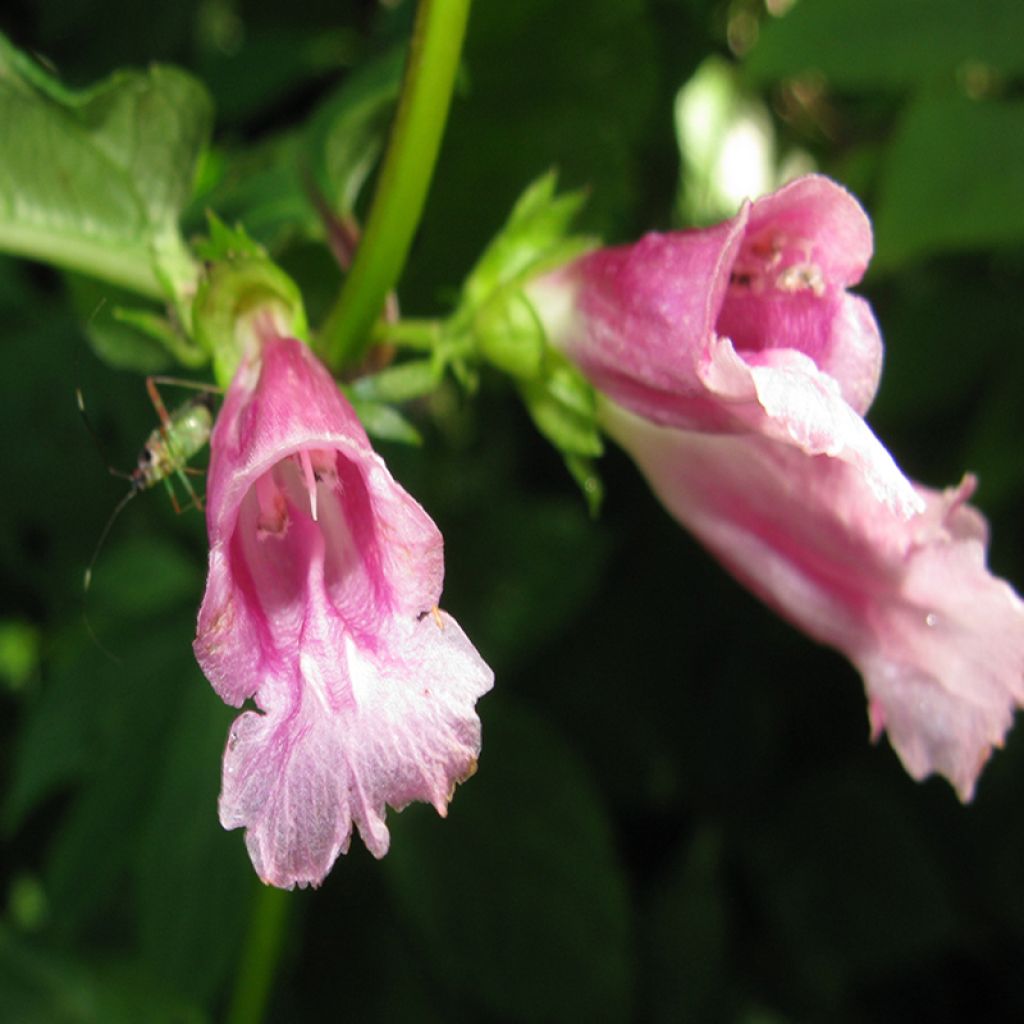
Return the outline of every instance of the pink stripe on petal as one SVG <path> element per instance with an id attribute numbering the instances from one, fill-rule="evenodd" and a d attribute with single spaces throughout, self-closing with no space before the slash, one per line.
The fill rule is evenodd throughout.
<path id="1" fill-rule="evenodd" d="M 439 602 L 443 572 L 442 537 L 426 513 L 392 478 L 330 376 L 298 340 L 267 338 L 256 366 L 243 365 L 229 391 L 211 441 L 207 518 L 211 543 L 210 570 L 195 641 L 196 658 L 219 694 L 235 706 L 251 698 L 258 708 L 236 718 L 225 752 L 220 814 L 226 828 L 244 827 L 252 862 L 263 881 L 286 888 L 321 883 L 339 853 L 347 851 L 353 824 L 376 857 L 388 851 L 386 811 L 422 799 L 443 813 L 455 784 L 473 773 L 480 748 L 480 725 L 473 705 L 492 686 L 492 674 L 452 618 L 428 614 Z"/>

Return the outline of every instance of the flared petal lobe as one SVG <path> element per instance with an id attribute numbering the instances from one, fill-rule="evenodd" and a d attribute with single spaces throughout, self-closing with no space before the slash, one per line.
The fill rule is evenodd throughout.
<path id="1" fill-rule="evenodd" d="M 260 878 L 280 887 L 320 883 L 339 853 L 347 850 L 353 823 L 376 857 L 387 852 L 386 808 L 424 799 L 444 813 L 455 784 L 473 773 L 480 746 L 480 728 L 473 704 L 491 685 L 493 676 L 453 619 L 437 610 L 443 575 L 442 538 L 427 514 L 391 477 L 335 383 L 302 343 L 273 337 L 265 342 L 258 362 L 241 366 L 227 396 L 211 440 L 207 516 L 211 547 L 207 591 L 200 611 L 195 650 L 201 666 L 223 700 L 238 707 L 251 698 L 259 711 L 245 711 L 232 726 L 225 757 L 220 812 L 225 828 L 245 827 L 247 846 Z"/>
<path id="2" fill-rule="evenodd" d="M 533 285 L 530 291 L 551 338 L 604 394 L 600 417 L 609 434 L 632 456 L 667 509 L 745 584 L 796 626 L 847 655 L 865 678 L 873 736 L 884 730 L 914 779 L 941 772 L 967 800 L 991 748 L 1000 745 L 1024 696 L 1024 606 L 1010 586 L 987 571 L 985 520 L 967 504 L 974 480 L 941 495 L 909 482 L 862 418 L 878 386 L 882 341 L 869 306 L 845 290 L 859 280 L 871 254 L 870 224 L 854 198 L 829 180 L 811 175 L 745 207 L 729 222 L 706 230 L 647 236 L 635 245 L 593 253 Z"/>

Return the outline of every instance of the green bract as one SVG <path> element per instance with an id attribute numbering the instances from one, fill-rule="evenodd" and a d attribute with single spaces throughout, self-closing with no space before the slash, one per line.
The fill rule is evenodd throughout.
<path id="1" fill-rule="evenodd" d="M 288 275 L 269 259 L 262 247 L 249 238 L 243 228 L 231 229 L 211 213 L 209 217 L 210 236 L 207 242 L 197 247 L 197 251 L 207 262 L 207 268 L 199 284 L 192 310 L 193 327 L 198 341 L 213 359 L 214 377 L 221 386 L 228 387 L 246 344 L 249 317 L 264 309 L 280 318 L 282 328 L 292 337 L 308 341 L 308 327 L 299 289 Z"/>
<path id="2" fill-rule="evenodd" d="M 589 461 L 604 451 L 596 421 L 594 391 L 578 371 L 549 346 L 544 329 L 524 289 L 531 279 L 558 268 L 594 246 L 592 238 L 570 234 L 571 223 L 585 200 L 583 192 L 556 195 L 556 174 L 549 172 L 531 184 L 516 203 L 505 225 L 490 243 L 463 285 L 462 303 L 449 323 L 450 334 L 470 333 L 479 358 L 514 378 L 536 428 L 561 452 L 593 511 L 600 501 L 600 485 Z"/>

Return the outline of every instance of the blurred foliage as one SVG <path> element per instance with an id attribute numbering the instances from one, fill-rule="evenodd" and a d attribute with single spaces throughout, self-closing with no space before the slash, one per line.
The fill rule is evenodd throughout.
<path id="1" fill-rule="evenodd" d="M 905 1021 L 1015 1020 L 1024 1016 L 1019 951 L 1024 943 L 1024 750 L 1017 736 L 993 760 L 969 809 L 942 782 L 912 783 L 887 747 L 870 747 L 860 679 L 843 660 L 796 635 L 737 587 L 656 506 L 628 462 L 613 450 L 601 461 L 607 500 L 596 524 L 513 390 L 487 370 L 472 401 L 448 385 L 380 428 L 422 447 L 382 446 L 395 474 L 435 517 L 446 538 L 446 604 L 497 671 L 497 690 L 480 703 L 485 739 L 479 774 L 457 794 L 446 822 L 422 806 L 392 817 L 393 851 L 378 864 L 355 842 L 319 891 L 290 894 L 289 930 L 268 1019 L 391 1021 Z M 910 474 L 938 486 L 976 470 L 999 573 L 1024 583 L 1024 465 L 1018 441 L 1024 369 L 1024 173 L 1022 8 L 1017 0 L 800 0 L 779 18 L 755 0 L 531 0 L 476 5 L 442 159 L 400 296 L 405 314 L 448 315 L 467 275 L 529 181 L 557 166 L 564 188 L 589 190 L 581 228 L 618 242 L 676 222 L 681 203 L 674 98 L 711 53 L 735 63 L 750 102 L 768 105 L 777 153 L 799 148 L 860 194 L 877 223 L 878 263 L 865 284 L 887 338 L 887 370 L 871 420 Z M 0 838 L 0 1019 L 22 1023 L 220 1020 L 228 1003 L 257 887 L 239 834 L 223 833 L 215 817 L 220 753 L 231 717 L 201 677 L 189 648 L 206 559 L 201 516 L 175 515 L 161 493 L 140 495 L 116 522 L 85 595 L 81 575 L 123 486 L 104 467 L 129 468 L 155 419 L 136 371 L 162 365 L 167 347 L 113 335 L 119 292 L 4 257 L 0 277 L 6 372 L 0 376 L 5 497 L 0 509 Z M 395 55 L 407 41 L 412 4 L 192 1 L 140 10 L 127 0 L 14 0 L 0 26 L 16 44 L 45 58 L 70 89 L 83 89 L 120 67 L 172 61 L 209 88 L 216 112 L 212 147 L 201 158 L 185 229 L 201 233 L 206 206 L 247 228 L 296 279 L 314 322 L 341 279 L 308 182 L 360 215 L 368 161 L 393 103 Z M 0 143 L 0 173 L 31 157 L 8 137 Z M 377 384 L 414 394 L 423 366 Z M 102 455 L 74 408 L 80 386 Z"/>

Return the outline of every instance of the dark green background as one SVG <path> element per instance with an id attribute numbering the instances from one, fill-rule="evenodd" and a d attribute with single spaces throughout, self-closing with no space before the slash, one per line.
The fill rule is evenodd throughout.
<path id="1" fill-rule="evenodd" d="M 295 893 L 268 1019 L 273 1021 L 995 1021 L 1024 1019 L 1024 747 L 1014 735 L 986 770 L 973 806 L 962 808 L 945 782 L 912 783 L 887 745 L 869 746 L 861 680 L 841 658 L 806 641 L 744 593 L 658 508 L 628 462 L 614 450 L 601 464 L 608 495 L 600 522 L 590 521 L 570 479 L 502 381 L 486 376 L 479 394 L 433 419 L 412 409 L 427 439 L 422 450 L 383 449 L 397 476 L 439 522 L 447 542 L 446 604 L 496 670 L 496 690 L 479 704 L 485 737 L 480 773 L 457 794 L 447 823 L 422 806 L 391 817 L 393 851 L 379 864 L 356 841 L 319 891 Z M 879 256 L 864 285 L 887 337 L 886 375 L 870 421 L 908 473 L 934 486 L 953 484 L 968 467 L 981 477 L 977 502 L 993 523 L 992 567 L 1024 582 L 1024 462 L 1019 444 L 1024 373 L 1024 8 L 1014 0 L 803 0 L 781 21 L 751 3 L 692 0 L 478 0 L 437 176 L 400 293 L 406 313 L 444 313 L 467 270 L 528 180 L 555 164 L 566 186 L 591 188 L 583 226 L 617 242 L 672 223 L 678 172 L 671 101 L 702 59 L 760 32 L 743 64 L 746 82 L 774 105 L 782 140 L 811 149 L 824 169 L 856 190 L 875 219 Z M 139 375 L 114 370 L 92 354 L 63 280 L 50 269 L 0 260 L 2 465 L 0 618 L 29 625 L 40 639 L 39 662 L 0 689 L 0 1019 L 21 1022 L 207 1021 L 223 1017 L 257 887 L 239 835 L 222 832 L 215 818 L 220 754 L 230 717 L 196 669 L 190 650 L 206 555 L 201 516 L 176 516 L 160 492 L 135 500 L 114 529 L 85 602 L 80 575 L 122 486 L 109 478 L 74 407 L 80 385 L 110 461 L 127 469 L 154 421 Z M 301 279 L 314 312 L 337 284 L 328 257 L 287 229 L 303 199 L 293 178 L 276 173 L 267 143 L 297 126 L 352 68 L 407 37 L 411 5 L 184 2 L 143 8 L 134 0 L 14 0 L 0 21 L 15 44 L 47 57 L 71 86 L 87 85 L 119 65 L 169 59 L 200 75 L 215 95 L 219 150 L 262 167 L 220 193 Z"/>

